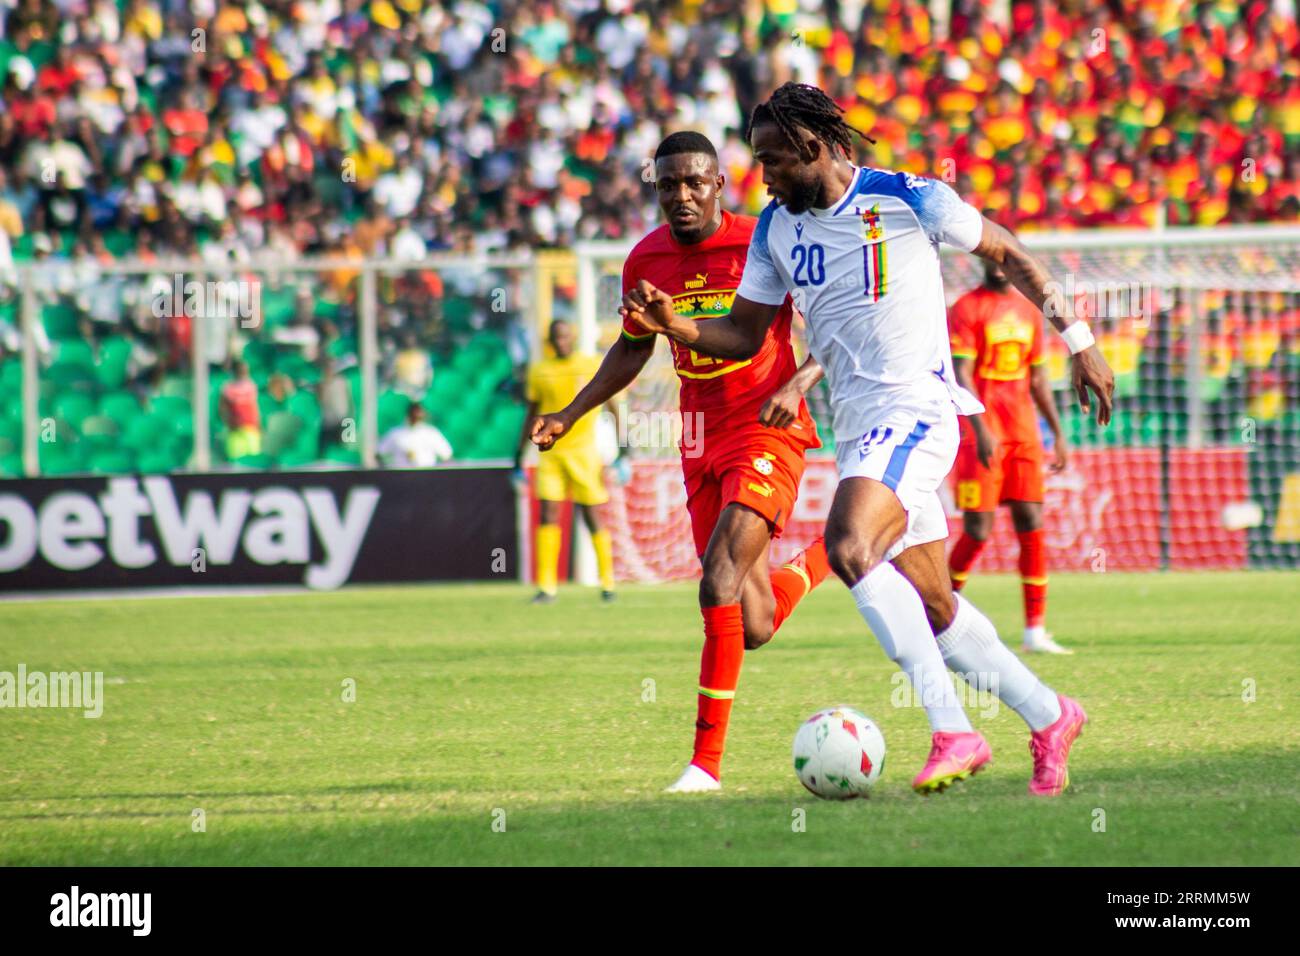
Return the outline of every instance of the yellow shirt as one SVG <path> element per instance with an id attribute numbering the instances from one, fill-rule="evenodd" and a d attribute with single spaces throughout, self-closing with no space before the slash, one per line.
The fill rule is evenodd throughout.
<path id="1" fill-rule="evenodd" d="M 583 387 L 592 379 L 601 362 L 601 356 L 572 354 L 565 359 L 546 358 L 529 365 L 525 386 L 525 399 L 531 403 L 536 403 L 538 412 L 543 414 L 559 411 L 569 404 Z M 596 415 L 594 409 L 576 423 L 554 448 L 556 452 L 575 450 L 584 445 L 591 445 L 595 440 Z"/>

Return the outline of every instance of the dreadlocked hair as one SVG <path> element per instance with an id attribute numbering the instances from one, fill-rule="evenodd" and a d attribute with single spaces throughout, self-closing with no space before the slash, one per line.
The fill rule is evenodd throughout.
<path id="1" fill-rule="evenodd" d="M 855 133 L 873 145 L 876 141 L 860 130 L 845 123 L 843 116 L 844 110 L 825 92 L 814 86 L 792 82 L 787 82 L 777 89 L 768 100 L 757 105 L 751 115 L 747 140 L 752 142 L 753 128 L 763 123 L 775 123 L 787 140 L 801 155 L 805 155 L 805 148 L 795 129 L 802 126 L 833 151 L 838 150 L 847 158 L 852 159 L 852 143 L 851 134 Z"/>

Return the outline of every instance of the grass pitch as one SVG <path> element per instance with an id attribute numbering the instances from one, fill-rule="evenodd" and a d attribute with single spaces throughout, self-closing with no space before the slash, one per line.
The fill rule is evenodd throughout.
<path id="1" fill-rule="evenodd" d="M 568 588 L 554 606 L 533 608 L 520 586 L 492 585 L 350 590 L 332 594 L 0 604 L 0 671 L 104 671 L 104 712 L 97 720 L 72 710 L 0 709 L 0 863 L 61 865 L 500 864 L 1006 864 L 1300 864 L 1300 634 L 1294 573 L 1135 575 L 1055 574 L 1049 599 L 1050 626 L 1078 655 L 1030 661 L 1050 684 L 1081 699 L 1093 720 L 1073 751 L 1071 791 L 1056 801 L 1028 798 L 1027 731 L 1010 710 L 972 720 L 989 737 L 995 759 L 988 771 L 942 795 L 922 799 L 907 786 L 929 749 L 923 710 L 891 706 L 893 670 L 838 583 L 830 580 L 804 603 L 772 644 L 747 656 L 732 720 L 723 795 L 661 795 L 690 755 L 701 635 L 693 585 L 625 587 L 616 605 L 601 606 L 594 591 Z M 889 746 L 884 776 L 870 800 L 828 804 L 801 790 L 790 767 L 790 742 L 801 719 L 832 702 L 853 704 L 878 720 Z M 1018 581 L 1010 577 L 974 577 L 968 593 L 1015 643 L 1020 629 Z"/>

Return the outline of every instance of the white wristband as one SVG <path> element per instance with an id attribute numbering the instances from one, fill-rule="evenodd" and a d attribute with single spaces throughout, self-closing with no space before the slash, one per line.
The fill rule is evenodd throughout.
<path id="1" fill-rule="evenodd" d="M 1060 333 L 1071 354 L 1076 354 L 1090 347 L 1095 344 L 1095 339 L 1087 323 L 1081 320 L 1073 323 Z"/>

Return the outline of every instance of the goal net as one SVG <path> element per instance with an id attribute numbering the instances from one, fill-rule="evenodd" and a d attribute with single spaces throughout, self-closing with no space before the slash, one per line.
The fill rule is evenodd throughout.
<path id="1" fill-rule="evenodd" d="M 1077 314 L 1088 320 L 1117 378 L 1113 422 L 1101 429 L 1082 412 L 1069 386 L 1068 352 L 1055 333 L 1047 330 L 1048 370 L 1069 456 L 1066 469 L 1046 476 L 1045 522 L 1051 567 L 1058 570 L 1179 569 L 1295 566 L 1300 558 L 1300 228 L 1252 227 L 1026 235 L 1025 240 L 1047 264 Z M 608 513 L 619 576 L 626 580 L 649 581 L 698 576 L 675 437 L 680 434 L 676 382 L 667 348 L 659 347 L 643 374 L 621 399 L 619 439 L 634 462 L 631 481 L 613 489 Z M 579 247 L 578 315 L 586 340 L 602 350 L 616 338 L 625 244 L 591 243 Z M 781 562 L 821 532 L 835 486 L 827 392 L 824 383 L 808 397 L 826 448 L 811 455 L 794 515 L 771 554 Z M 944 274 L 948 303 L 981 282 L 982 265 L 972 256 L 944 252 Z M 1018 545 L 1003 508 L 979 570 L 1015 570 Z M 954 531 L 961 522 L 948 486 L 945 499 Z M 796 351 L 802 359 L 801 324 L 796 321 Z"/>

